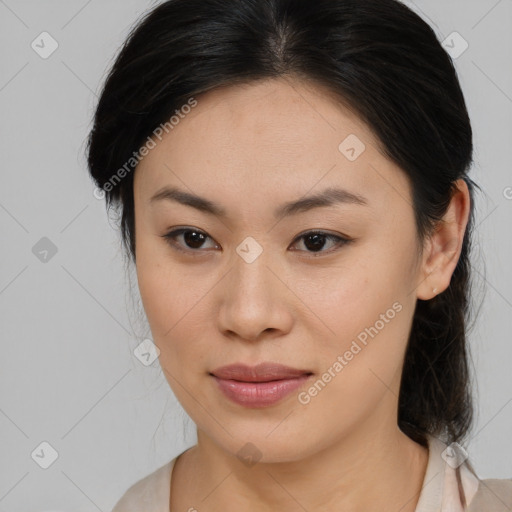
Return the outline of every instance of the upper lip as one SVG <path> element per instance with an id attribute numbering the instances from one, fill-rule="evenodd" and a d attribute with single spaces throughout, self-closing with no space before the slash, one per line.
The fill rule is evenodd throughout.
<path id="1" fill-rule="evenodd" d="M 265 362 L 254 366 L 250 366 L 243 364 L 233 364 L 217 368 L 210 373 L 220 379 L 228 379 L 246 382 L 266 382 L 274 380 L 278 380 L 294 378 L 313 373 L 308 370 L 294 368 L 282 365 L 278 363 Z"/>

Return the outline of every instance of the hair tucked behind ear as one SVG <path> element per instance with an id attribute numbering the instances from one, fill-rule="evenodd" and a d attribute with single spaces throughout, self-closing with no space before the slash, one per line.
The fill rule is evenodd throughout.
<path id="1" fill-rule="evenodd" d="M 454 66 L 430 27 L 410 9 L 396 0 L 169 0 L 147 14 L 132 31 L 108 75 L 96 110 L 88 148 L 88 162 L 91 175 L 106 194 L 107 206 L 114 204 L 122 208 L 121 228 L 124 246 L 134 260 L 136 244 L 134 225 L 133 172 L 125 172 L 122 179 L 113 186 L 112 177 L 131 157 L 160 124 L 165 123 L 177 109 L 202 93 L 221 86 L 287 76 L 325 86 L 364 120 L 377 136 L 383 153 L 406 172 L 412 185 L 415 217 L 419 242 L 424 241 L 449 205 L 455 180 L 463 177 L 471 190 L 471 211 L 461 255 L 448 289 L 430 301 L 418 300 L 405 358 L 399 400 L 398 425 L 408 436 L 426 446 L 427 433 L 453 441 L 461 441 L 471 427 L 472 411 L 466 340 L 470 271 L 469 253 L 473 219 L 473 183 L 467 175 L 472 159 L 472 132 L 466 107 Z"/>
<path id="2" fill-rule="evenodd" d="M 471 241 L 470 236 L 473 229 L 474 215 L 473 208 L 467 226 L 460 257 L 449 286 L 444 292 L 427 301 L 418 299 L 403 368 L 399 400 L 399 423 L 401 430 L 414 440 L 423 444 L 426 432 L 443 437 L 447 442 L 460 441 L 467 435 L 472 425 L 473 410 L 469 364 L 469 355 L 466 338 L 467 326 L 471 316 L 470 297 L 471 288 L 470 255 Z M 465 179 L 469 189 L 473 202 L 473 184 L 470 179 Z"/>

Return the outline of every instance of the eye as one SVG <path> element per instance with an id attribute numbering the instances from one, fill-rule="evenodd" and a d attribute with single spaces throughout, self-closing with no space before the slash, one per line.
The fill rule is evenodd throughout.
<path id="1" fill-rule="evenodd" d="M 304 252 L 319 253 L 329 253 L 344 245 L 350 243 L 353 239 L 336 235 L 321 231 L 316 230 L 314 231 L 309 231 L 300 235 L 294 240 L 294 244 L 298 241 L 304 240 L 304 246 L 308 249 Z M 195 228 L 179 228 L 161 236 L 176 250 L 191 253 L 189 254 L 204 252 L 199 250 L 207 239 L 213 240 L 205 233 Z M 326 244 L 326 240 L 334 242 L 334 250 L 323 250 Z M 185 245 L 177 242 L 178 237 L 183 237 L 182 239 Z"/>
<path id="2" fill-rule="evenodd" d="M 320 253 L 329 253 L 333 252 L 342 246 L 350 243 L 353 239 L 315 230 L 316 231 L 310 231 L 302 234 L 297 237 L 294 242 L 304 239 L 303 245 L 312 250 L 305 252 Z M 325 246 L 325 240 L 329 240 L 334 243 L 334 250 L 322 250 Z"/>
<path id="3" fill-rule="evenodd" d="M 192 228 L 180 228 L 163 235 L 163 238 L 174 248 L 180 251 L 189 253 L 198 252 L 197 250 L 202 246 L 205 240 L 210 238 L 205 232 Z M 184 248 L 177 243 L 176 238 L 183 236 L 183 239 L 188 248 Z"/>

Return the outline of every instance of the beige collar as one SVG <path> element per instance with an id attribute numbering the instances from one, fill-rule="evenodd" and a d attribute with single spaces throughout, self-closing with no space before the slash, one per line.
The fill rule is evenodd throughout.
<path id="1" fill-rule="evenodd" d="M 415 512 L 464 512 L 477 491 L 479 484 L 479 479 L 469 468 L 465 462 L 457 466 L 453 461 L 450 465 L 446 456 L 448 445 L 433 436 L 429 436 L 429 458 L 420 496 Z"/>

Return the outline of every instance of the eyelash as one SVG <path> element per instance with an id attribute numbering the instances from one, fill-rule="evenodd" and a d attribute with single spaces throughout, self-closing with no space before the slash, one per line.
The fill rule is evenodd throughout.
<path id="1" fill-rule="evenodd" d="M 353 239 L 332 234 L 318 230 L 312 230 L 301 234 L 295 238 L 293 244 L 308 236 L 315 235 L 319 235 L 324 236 L 328 239 L 338 241 L 334 249 L 332 249 L 325 251 L 322 250 L 317 252 L 309 251 L 301 251 L 303 252 L 307 252 L 316 257 L 322 254 L 329 254 L 338 250 L 342 247 L 349 244 Z M 173 230 L 162 236 L 171 247 L 176 250 L 189 254 L 193 254 L 194 256 L 198 256 L 200 252 L 205 252 L 200 249 L 185 249 L 177 244 L 175 240 L 176 237 L 187 232 L 193 232 L 207 237 L 205 238 L 211 238 L 202 231 L 194 228 L 178 228 L 180 229 Z"/>

